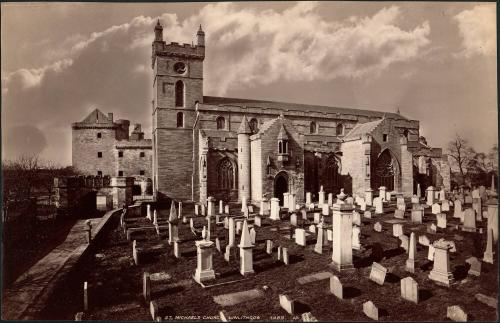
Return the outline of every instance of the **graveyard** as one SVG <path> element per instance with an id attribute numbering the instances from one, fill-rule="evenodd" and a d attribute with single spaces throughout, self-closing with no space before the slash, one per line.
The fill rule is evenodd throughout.
<path id="1" fill-rule="evenodd" d="M 39 319 L 194 321 L 442 321 L 497 321 L 498 273 L 497 261 L 498 217 L 496 196 L 483 188 L 467 192 L 445 192 L 431 188 L 420 197 L 414 195 L 411 200 L 384 189 L 353 198 L 341 192 L 337 197 L 319 192 L 319 201 L 310 201 L 310 193 L 304 206 L 296 204 L 294 194 L 285 193 L 284 206 L 279 206 L 277 199 L 262 202 L 259 207 L 245 203 L 226 205 L 209 197 L 207 205 L 170 201 L 170 207 L 144 203 L 119 212 L 116 223 L 88 257 L 80 263 L 72 279 L 58 289 L 48 301 Z"/>

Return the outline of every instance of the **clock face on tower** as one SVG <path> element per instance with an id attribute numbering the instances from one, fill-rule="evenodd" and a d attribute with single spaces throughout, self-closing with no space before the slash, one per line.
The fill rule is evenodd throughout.
<path id="1" fill-rule="evenodd" d="M 181 62 L 178 62 L 174 64 L 174 71 L 179 74 L 184 74 L 186 71 L 186 67 L 185 63 Z"/>

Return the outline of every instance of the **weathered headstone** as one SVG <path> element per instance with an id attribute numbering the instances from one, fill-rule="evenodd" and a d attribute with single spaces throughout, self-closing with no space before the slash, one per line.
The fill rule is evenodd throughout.
<path id="1" fill-rule="evenodd" d="M 464 231 L 471 232 L 475 232 L 476 230 L 476 224 L 475 211 L 472 209 L 469 208 L 464 210 L 464 223 L 462 229 Z"/>
<path id="2" fill-rule="evenodd" d="M 366 316 L 374 320 L 378 320 L 379 318 L 378 308 L 374 305 L 372 301 L 368 301 L 364 303 L 363 304 L 363 311 Z"/>
<path id="3" fill-rule="evenodd" d="M 356 250 L 360 250 L 361 249 L 360 238 L 361 233 L 361 229 L 359 226 L 355 225 L 353 225 L 352 232 L 352 248 Z"/>
<path id="4" fill-rule="evenodd" d="M 467 262 L 470 266 L 470 268 L 468 271 L 468 273 L 469 275 L 480 276 L 481 270 L 481 261 L 480 261 L 475 257 L 471 257 L 467 259 L 466 260 L 466 264 Z"/>
<path id="5" fill-rule="evenodd" d="M 352 212 L 354 208 L 352 204 L 334 204 L 333 207 L 332 226 L 335 231 L 333 235 L 333 239 L 332 266 L 338 271 L 354 269 L 352 259 Z"/>
<path id="6" fill-rule="evenodd" d="M 273 248 L 273 241 L 271 240 L 266 240 L 266 253 L 268 254 L 272 254 Z"/>
<path id="7" fill-rule="evenodd" d="M 212 249 L 214 242 L 205 240 L 200 240 L 195 242 L 197 249 L 197 266 L 194 279 L 199 283 L 206 281 L 215 279 L 215 273 L 212 267 Z"/>
<path id="8" fill-rule="evenodd" d="M 412 209 L 411 214 L 411 221 L 414 223 L 419 223 L 421 224 L 422 222 L 424 211 L 423 209 L 416 209 L 418 210 Z"/>
<path id="9" fill-rule="evenodd" d="M 149 272 L 144 272 L 143 275 L 143 297 L 146 304 L 147 304 L 150 302 L 151 298 L 151 281 Z"/>
<path id="10" fill-rule="evenodd" d="M 324 242 L 324 234 L 323 223 L 319 223 L 318 225 L 317 232 L 318 230 L 317 236 L 317 240 L 315 245 L 314 250 L 316 253 L 322 254 Z"/>
<path id="11" fill-rule="evenodd" d="M 361 226 L 361 216 L 359 212 L 355 211 L 353 211 L 353 224 L 360 226 Z"/>
<path id="12" fill-rule="evenodd" d="M 488 263 L 493 264 L 494 260 L 493 240 L 493 230 L 491 229 L 489 229 L 487 233 L 487 242 L 486 249 L 484 253 L 483 261 Z"/>
<path id="13" fill-rule="evenodd" d="M 343 287 L 338 277 L 334 275 L 330 277 L 330 292 L 340 299 L 343 299 Z"/>
<path id="14" fill-rule="evenodd" d="M 382 230 L 382 226 L 380 222 L 376 222 L 374 225 L 374 231 L 379 232 L 383 231 Z"/>
<path id="15" fill-rule="evenodd" d="M 402 279 L 401 278 L 400 284 L 401 282 L 401 297 L 406 300 L 407 300 L 416 304 L 418 304 L 419 300 L 418 289 L 418 283 L 411 277 L 407 277 Z"/>
<path id="16" fill-rule="evenodd" d="M 440 228 L 446 229 L 447 224 L 447 220 L 446 215 L 445 213 L 439 213 L 436 215 L 437 221 L 437 227 Z"/>
<path id="17" fill-rule="evenodd" d="M 458 199 L 454 201 L 454 213 L 453 217 L 456 218 L 461 218 L 463 210 L 462 209 L 462 202 Z"/>
<path id="18" fill-rule="evenodd" d="M 426 246 L 429 246 L 430 245 L 430 241 L 428 237 L 426 235 L 422 235 L 418 237 L 419 244 Z"/>
<path id="19" fill-rule="evenodd" d="M 415 262 L 416 248 L 417 246 L 416 241 L 416 237 L 414 232 L 412 232 L 410 236 L 409 248 L 408 252 L 409 256 L 406 262 L 406 270 L 412 273 L 416 272 L 415 271 Z"/>
<path id="20" fill-rule="evenodd" d="M 240 273 L 243 275 L 254 274 L 253 265 L 253 255 L 252 250 L 254 246 L 251 241 L 250 233 L 248 227 L 247 221 L 245 220 L 243 225 L 240 243 L 238 246 L 240 249 Z"/>
<path id="21" fill-rule="evenodd" d="M 438 203 L 434 203 L 432 206 L 432 211 L 430 211 L 434 214 L 442 213 L 441 212 L 441 207 Z"/>
<path id="22" fill-rule="evenodd" d="M 395 223 L 394 225 L 393 223 L 393 236 L 398 237 L 403 234 L 403 225 L 399 223 Z"/>
<path id="23" fill-rule="evenodd" d="M 289 263 L 289 259 L 288 248 L 283 247 L 282 249 L 283 255 L 282 254 L 283 258 L 283 263 L 286 265 L 290 264 Z"/>
<path id="24" fill-rule="evenodd" d="M 394 217 L 400 219 L 404 219 L 404 212 L 405 214 L 404 210 L 398 209 L 396 209 L 394 215 Z"/>
<path id="25" fill-rule="evenodd" d="M 302 313 L 301 317 L 303 322 L 318 322 L 318 320 L 317 318 L 313 316 L 311 312 L 304 312 L 306 313 Z"/>
<path id="26" fill-rule="evenodd" d="M 443 239 L 434 242 L 433 245 L 435 250 L 434 253 L 434 265 L 432 270 L 429 275 L 429 279 L 434 280 L 437 284 L 446 286 L 447 287 L 454 283 L 454 278 L 452 273 L 450 270 L 450 265 L 448 251 L 451 246 L 449 242 Z"/>
<path id="27" fill-rule="evenodd" d="M 372 218 L 372 216 L 371 211 L 368 210 L 364 212 L 364 218 L 370 218 L 368 219 Z"/>
<path id="28" fill-rule="evenodd" d="M 398 237 L 400 240 L 401 241 L 400 246 L 401 247 L 407 252 L 409 251 L 409 237 L 403 234 Z"/>
<path id="29" fill-rule="evenodd" d="M 377 263 L 378 262 L 373 262 L 372 265 L 369 279 L 380 285 L 384 285 L 385 277 L 387 273 L 387 269 L 383 266 Z"/>
<path id="30" fill-rule="evenodd" d="M 295 302 L 286 295 L 282 294 L 280 294 L 279 297 L 280 306 L 288 313 L 293 315 L 294 314 L 295 314 L 294 304 Z"/>
<path id="31" fill-rule="evenodd" d="M 382 214 L 384 213 L 383 206 L 382 198 L 378 197 L 373 200 L 374 207 L 375 205 L 375 214 Z"/>
<path id="32" fill-rule="evenodd" d="M 447 318 L 451 319 L 452 321 L 461 322 L 467 322 L 467 315 L 461 307 L 457 305 L 453 305 L 455 306 L 448 306 L 447 309 Z"/>
<path id="33" fill-rule="evenodd" d="M 174 256 L 177 258 L 181 258 L 181 255 L 179 243 L 178 241 L 174 241 Z M 220 244 L 219 246 L 219 252 L 220 250 Z"/>

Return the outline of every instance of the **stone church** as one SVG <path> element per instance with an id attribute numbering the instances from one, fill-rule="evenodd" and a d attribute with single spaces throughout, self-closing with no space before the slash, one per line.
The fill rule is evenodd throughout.
<path id="1" fill-rule="evenodd" d="M 155 36 L 152 45 L 153 90 L 152 123 L 153 156 L 152 167 L 153 193 L 157 199 L 166 196 L 181 200 L 191 200 L 203 202 L 210 196 L 227 201 L 241 201 L 243 197 L 255 204 L 265 198 L 278 197 L 282 201 L 284 192 L 294 192 L 298 202 L 303 202 L 307 191 L 316 196 L 322 185 L 324 192 L 337 194 L 342 187 L 347 194 L 364 196 L 367 190 L 385 186 L 387 190 L 402 193 L 406 198 L 416 193 L 418 184 L 422 192 L 430 185 L 450 190 L 450 167 L 440 148 L 431 148 L 419 133 L 419 121 L 406 118 L 400 114 L 366 110 L 221 97 L 203 96 L 203 67 L 205 55 L 205 35 L 201 25 L 196 35 L 196 44 L 166 43 L 163 38 L 163 29 L 159 20 L 154 29 Z"/>

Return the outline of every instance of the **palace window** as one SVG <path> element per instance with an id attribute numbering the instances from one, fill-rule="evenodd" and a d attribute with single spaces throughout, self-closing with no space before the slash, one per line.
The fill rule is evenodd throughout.
<path id="1" fill-rule="evenodd" d="M 408 135 L 409 133 L 407 129 L 406 128 L 403 132 L 403 136 L 407 139 L 408 139 Z"/>
<path id="2" fill-rule="evenodd" d="M 336 128 L 336 135 L 339 136 L 344 134 L 344 125 L 341 123 L 339 123 Z"/>
<path id="3" fill-rule="evenodd" d="M 140 157 L 145 157 L 145 152 L 140 152 Z"/>
<path id="4" fill-rule="evenodd" d="M 102 158 L 102 152 L 98 152 L 97 155 L 98 158 Z"/>
<path id="5" fill-rule="evenodd" d="M 252 118 L 250 121 L 250 124 L 249 124 L 252 131 L 252 133 L 257 133 L 258 131 L 258 122 L 256 118 Z"/>
<path id="6" fill-rule="evenodd" d="M 223 117 L 217 117 L 216 122 L 218 131 L 219 130 L 224 130 L 225 128 L 225 118 Z"/>
<path id="7" fill-rule="evenodd" d="M 317 124 L 315 122 L 311 122 L 310 125 L 310 134 L 313 134 L 317 133 Z"/>
<path id="8" fill-rule="evenodd" d="M 230 160 L 226 157 L 220 161 L 217 171 L 218 187 L 220 189 L 225 190 L 234 189 L 235 187 L 235 178 L 236 178 L 234 169 L 233 165 Z"/>
<path id="9" fill-rule="evenodd" d="M 118 176 L 121 177 L 123 176 L 123 171 L 119 170 L 121 171 L 118 171 Z"/>
<path id="10" fill-rule="evenodd" d="M 175 83 L 175 106 L 178 107 L 184 107 L 184 83 L 180 80 Z"/>
<path id="11" fill-rule="evenodd" d="M 102 136 L 101 132 L 98 132 L 97 134 L 97 138 L 102 138 Z"/>
<path id="12" fill-rule="evenodd" d="M 383 134 L 383 142 L 387 142 L 388 140 L 388 134 Z"/>
<path id="13" fill-rule="evenodd" d="M 139 175 L 145 175 L 145 171 L 144 170 L 140 170 Z"/>
<path id="14" fill-rule="evenodd" d="M 278 153 L 281 154 L 288 154 L 288 141 L 286 140 L 280 140 L 278 143 Z"/>
<path id="15" fill-rule="evenodd" d="M 119 158 L 123 157 L 123 151 L 119 151 L 118 153 L 118 157 L 121 157 Z"/>
<path id="16" fill-rule="evenodd" d="M 180 128 L 184 127 L 184 114 L 182 112 L 178 112 L 177 115 L 177 127 Z"/>

